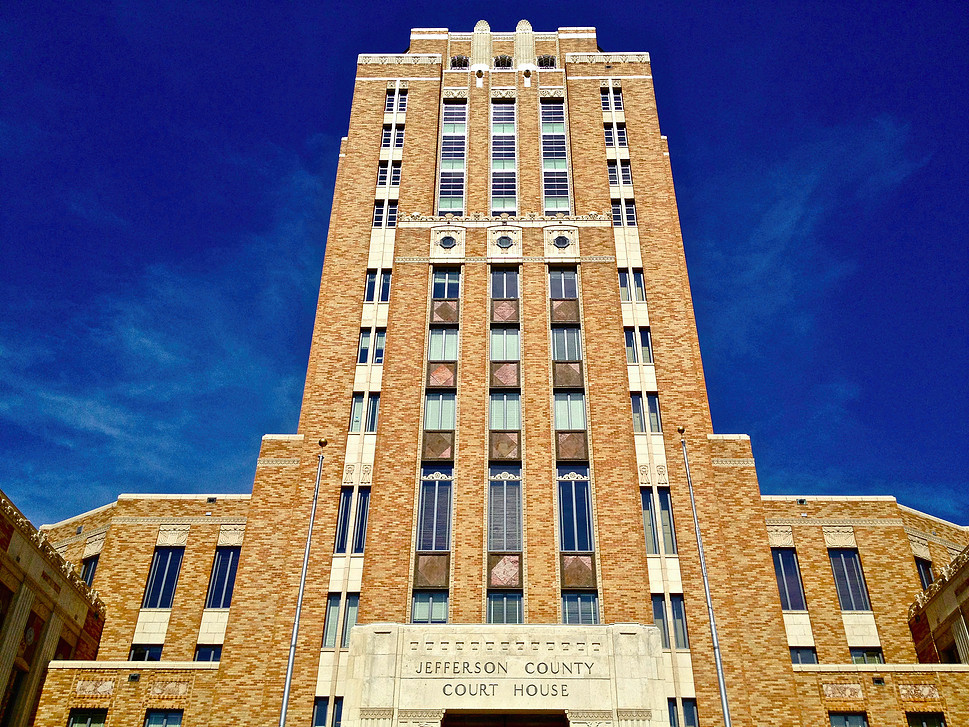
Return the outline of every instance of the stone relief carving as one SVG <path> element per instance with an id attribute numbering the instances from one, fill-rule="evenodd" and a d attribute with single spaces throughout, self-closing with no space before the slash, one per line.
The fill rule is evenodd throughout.
<path id="1" fill-rule="evenodd" d="M 851 701 L 863 699 L 863 691 L 861 683 L 826 683 L 822 685 L 823 694 L 826 699 Z"/>
<path id="2" fill-rule="evenodd" d="M 852 526 L 823 526 L 822 528 L 826 547 L 833 548 L 838 548 L 845 547 L 852 548 L 857 547 Z"/>
<path id="3" fill-rule="evenodd" d="M 639 467 L 639 475 L 640 483 L 646 485 L 650 484 L 649 468 L 646 464 Z"/>
<path id="4" fill-rule="evenodd" d="M 190 529 L 190 525 L 178 524 L 169 524 L 165 525 L 160 525 L 159 527 L 156 545 L 161 546 L 185 546 L 187 543 Z"/>
<path id="5" fill-rule="evenodd" d="M 362 471 L 361 482 L 371 482 L 372 476 L 372 465 L 366 464 L 362 466 Z"/>
<path id="6" fill-rule="evenodd" d="M 148 692 L 151 696 L 162 697 L 184 697 L 188 695 L 190 684 L 185 681 L 156 681 L 150 685 Z"/>
<path id="7" fill-rule="evenodd" d="M 78 696 L 87 697 L 108 697 L 113 694 L 115 682 L 112 680 L 78 680 L 75 685 L 75 692 Z"/>
<path id="8" fill-rule="evenodd" d="M 600 63 L 611 64 L 634 63 L 649 63 L 649 53 L 566 53 L 566 61 L 569 63 Z"/>
<path id="9" fill-rule="evenodd" d="M 937 686 L 930 684 L 900 684 L 898 687 L 900 698 L 906 701 L 916 701 L 918 702 L 939 700 L 941 697 Z"/>
<path id="10" fill-rule="evenodd" d="M 394 708 L 361 708 L 360 713 L 360 717 L 364 719 L 389 719 L 393 718 Z"/>
<path id="11" fill-rule="evenodd" d="M 100 553 L 103 547 L 106 535 L 106 532 L 103 532 L 89 536 L 86 542 L 82 557 L 86 558 Z"/>
<path id="12" fill-rule="evenodd" d="M 300 458 L 257 458 L 257 467 L 279 467 L 298 466 L 300 462 Z"/>
<path id="13" fill-rule="evenodd" d="M 491 99 L 514 99 L 516 96 L 516 89 L 491 89 Z"/>
<path id="14" fill-rule="evenodd" d="M 539 90 L 539 98 L 564 98 L 564 88 L 543 88 Z"/>
<path id="15" fill-rule="evenodd" d="M 756 461 L 752 458 L 713 458 L 711 463 L 715 466 L 738 467 L 754 466 Z"/>
<path id="16" fill-rule="evenodd" d="M 926 539 L 912 534 L 909 534 L 910 545 L 914 556 L 920 558 L 931 561 L 931 556 Z"/>
<path id="17" fill-rule="evenodd" d="M 352 483 L 354 471 L 354 464 L 346 464 L 344 472 L 344 476 L 343 478 L 345 483 Z"/>
<path id="18" fill-rule="evenodd" d="M 229 525 L 221 525 L 218 540 L 218 546 L 241 546 L 243 542 L 245 530 L 245 525 L 233 524 Z"/>
<path id="19" fill-rule="evenodd" d="M 667 469 L 665 465 L 656 465 L 657 480 L 658 484 L 668 484 Z"/>
<path id="20" fill-rule="evenodd" d="M 652 719 L 652 714 L 651 710 L 645 709 L 619 709 L 617 712 L 617 717 L 622 720 L 628 719 L 633 720 L 638 720 L 643 719 L 648 720 Z"/>
<path id="21" fill-rule="evenodd" d="M 463 88 L 445 88 L 443 91 L 443 98 L 447 99 L 466 98 L 468 97 L 468 90 Z"/>
<path id="22" fill-rule="evenodd" d="M 769 547 L 795 547 L 792 526 L 768 526 L 767 528 Z"/>
<path id="23" fill-rule="evenodd" d="M 358 56 L 358 64 L 401 65 L 432 65 L 441 63 L 441 54 L 362 54 Z"/>

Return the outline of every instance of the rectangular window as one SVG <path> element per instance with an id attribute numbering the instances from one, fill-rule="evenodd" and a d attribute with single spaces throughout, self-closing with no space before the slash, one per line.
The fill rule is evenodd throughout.
<path id="1" fill-rule="evenodd" d="M 455 429 L 455 394 L 450 392 L 428 392 L 425 396 L 425 414 L 424 429 L 432 431 L 446 431 Z"/>
<path id="2" fill-rule="evenodd" d="M 491 108 L 492 117 L 491 138 L 491 208 L 494 215 L 505 213 L 514 215 L 517 210 L 516 134 L 515 123 L 515 104 L 506 102 L 493 102 Z"/>
<path id="3" fill-rule="evenodd" d="M 946 724 L 943 713 L 906 713 L 908 727 L 946 727 Z"/>
<path id="4" fill-rule="evenodd" d="M 619 165 L 620 177 L 623 185 L 631 185 L 632 183 L 630 162 L 627 160 L 619 160 Z"/>
<path id="5" fill-rule="evenodd" d="M 850 655 L 853 664 L 880 664 L 884 663 L 884 657 L 881 647 L 862 647 L 860 648 L 850 648 Z"/>
<path id="6" fill-rule="evenodd" d="M 829 554 L 840 604 L 842 611 L 867 611 L 871 610 L 868 594 L 859 557 L 858 551 L 853 549 L 829 549 Z"/>
<path id="7" fill-rule="evenodd" d="M 91 587 L 95 575 L 99 557 L 99 553 L 82 560 L 81 578 L 87 586 Z"/>
<path id="8" fill-rule="evenodd" d="M 371 329 L 361 329 L 359 341 L 357 363 L 360 364 L 365 364 L 369 361 L 371 342 L 371 337 L 372 333 Z"/>
<path id="9" fill-rule="evenodd" d="M 385 102 L 385 106 L 384 111 L 389 114 L 395 110 L 396 102 L 396 96 L 394 90 L 388 90 L 386 95 Z"/>
<path id="10" fill-rule="evenodd" d="M 522 548 L 521 466 L 500 466 L 492 465 L 489 470 L 488 513 L 488 549 L 493 552 L 519 552 Z"/>
<path id="11" fill-rule="evenodd" d="M 222 645 L 197 645 L 195 652 L 194 661 L 199 662 L 219 662 L 221 659 Z"/>
<path id="12" fill-rule="evenodd" d="M 623 222 L 623 210 L 621 201 L 617 199 L 613 199 L 611 202 L 611 214 L 613 226 L 622 226 Z"/>
<path id="13" fill-rule="evenodd" d="M 564 552 L 589 552 L 594 551 L 590 492 L 589 471 L 587 466 L 558 466 L 557 471 L 558 491 L 560 550 Z"/>
<path id="14" fill-rule="evenodd" d="M 342 554 L 346 553 L 347 543 L 348 538 L 350 513 L 353 494 L 353 487 L 341 487 L 334 552 L 338 554 Z"/>
<path id="15" fill-rule="evenodd" d="M 339 624 L 339 616 L 341 597 L 340 593 L 330 593 L 327 598 L 323 636 L 322 639 L 322 648 L 336 648 L 337 632 Z"/>
<path id="16" fill-rule="evenodd" d="M 449 466 L 438 467 L 424 466 L 421 473 L 420 494 L 417 535 L 418 539 L 417 551 L 447 551 L 450 547 L 450 517 L 453 468 Z"/>
<path id="17" fill-rule="evenodd" d="M 556 431 L 577 431 L 586 429 L 584 392 L 556 392 L 554 396 L 554 422 Z"/>
<path id="18" fill-rule="evenodd" d="M 641 360 L 644 364 L 652 364 L 653 360 L 650 329 L 647 327 L 639 329 L 640 354 Z"/>
<path id="19" fill-rule="evenodd" d="M 620 200 L 614 199 L 611 203 L 613 226 L 637 226 L 637 221 L 635 203 L 634 199 L 622 199 Z"/>
<path id="20" fill-rule="evenodd" d="M 608 149 L 616 146 L 616 140 L 615 135 L 614 128 L 612 124 L 604 124 L 604 131 L 605 145 Z"/>
<path id="21" fill-rule="evenodd" d="M 400 187 L 401 171 L 401 162 L 392 162 L 391 167 L 391 172 L 390 187 Z"/>
<path id="22" fill-rule="evenodd" d="M 582 358 L 581 343 L 581 335 L 579 326 L 558 326 L 551 329 L 552 337 L 552 353 L 554 361 L 580 361 Z"/>
<path id="23" fill-rule="evenodd" d="M 772 548 L 771 550 L 777 583 L 781 601 L 782 609 L 786 611 L 806 611 L 806 603 L 803 590 L 796 553 L 793 548 Z"/>
<path id="24" fill-rule="evenodd" d="M 490 394 L 489 425 L 490 429 L 495 431 L 508 430 L 521 430 L 521 413 L 520 394 L 516 392 L 501 392 Z"/>
<path id="25" fill-rule="evenodd" d="M 602 111 L 611 111 L 611 103 L 610 96 L 608 88 L 601 88 L 601 107 Z"/>
<path id="26" fill-rule="evenodd" d="M 447 623 L 448 599 L 448 591 L 415 591 L 413 595 L 411 623 Z"/>
<path id="27" fill-rule="evenodd" d="M 692 698 L 684 698 L 682 701 L 684 713 L 684 721 L 685 727 L 698 727 L 699 723 L 697 705 L 696 699 Z"/>
<path id="28" fill-rule="evenodd" d="M 449 299 L 458 299 L 460 296 L 460 269 L 454 268 L 435 268 L 433 273 L 432 298 L 436 300 Z"/>
<path id="29" fill-rule="evenodd" d="M 868 727 L 868 721 L 865 713 L 855 713 L 831 712 L 829 715 L 831 727 Z"/>
<path id="30" fill-rule="evenodd" d="M 625 124 L 617 124 L 615 128 L 616 144 L 618 147 L 623 148 L 627 147 L 627 142 L 626 129 Z"/>
<path id="31" fill-rule="evenodd" d="M 816 650 L 814 647 L 790 647 L 790 651 L 792 664 L 817 664 L 818 662 Z"/>
<path id="32" fill-rule="evenodd" d="M 670 649 L 670 643 L 667 612 L 666 614 L 665 597 L 661 594 L 653 594 L 651 597 L 653 613 L 653 623 L 660 629 L 662 649 Z"/>
<path id="33" fill-rule="evenodd" d="M 157 710 L 151 709 L 146 712 L 145 727 L 180 727 L 182 720 L 183 710 Z"/>
<path id="34" fill-rule="evenodd" d="M 367 412 L 364 433 L 375 433 L 377 429 L 380 395 L 379 393 L 370 393 L 367 402 Z"/>
<path id="35" fill-rule="evenodd" d="M 341 642 L 341 648 L 349 648 L 350 630 L 356 625 L 359 606 L 359 593 L 347 593 L 343 618 Z"/>
<path id="36" fill-rule="evenodd" d="M 388 302 L 389 300 L 391 279 L 391 270 L 385 270 L 381 272 L 380 283 L 379 302 Z"/>
<path id="37" fill-rule="evenodd" d="M 677 553 L 670 492 L 669 488 L 657 488 L 657 493 L 660 506 L 660 519 L 664 552 L 667 555 L 672 555 Z"/>
<path id="38" fill-rule="evenodd" d="M 515 591 L 504 592 L 500 591 L 488 592 L 487 601 L 487 622 L 499 624 L 523 624 L 522 593 Z"/>
<path id="39" fill-rule="evenodd" d="M 643 397 L 641 393 L 633 393 L 630 395 L 631 401 L 633 428 L 634 433 L 642 433 L 646 432 L 646 418 L 644 408 Z"/>
<path id="40" fill-rule="evenodd" d="M 492 268 L 491 273 L 491 297 L 496 300 L 501 299 L 519 299 L 519 270 L 516 268 Z"/>
<path id="41" fill-rule="evenodd" d="M 397 96 L 397 111 L 401 113 L 406 112 L 407 104 L 407 89 L 399 89 Z"/>
<path id="42" fill-rule="evenodd" d="M 680 727 L 680 723 L 679 719 L 677 701 L 675 698 L 668 698 L 668 710 L 670 727 Z"/>
<path id="43" fill-rule="evenodd" d="M 392 134 L 393 134 L 391 125 L 385 125 L 382 127 L 381 148 L 390 148 L 392 143 Z"/>
<path id="44" fill-rule="evenodd" d="M 597 593 L 593 592 L 562 593 L 563 624 L 576 625 L 595 625 L 599 623 L 598 602 Z"/>
<path id="45" fill-rule="evenodd" d="M 376 328 L 375 331 L 372 361 L 374 365 L 383 364 L 385 347 L 386 329 L 382 328 Z"/>
<path id="46" fill-rule="evenodd" d="M 374 204 L 374 208 L 372 226 L 376 228 L 382 227 L 384 222 L 385 204 L 384 200 L 377 200 Z"/>
<path id="47" fill-rule="evenodd" d="M 543 100 L 540 105 L 542 168 L 543 172 L 544 210 L 546 215 L 568 214 L 570 210 L 567 159 L 567 147 L 565 133 L 564 100 Z"/>
<path id="48" fill-rule="evenodd" d="M 433 362 L 442 361 L 456 361 L 458 356 L 458 348 L 459 332 L 457 328 L 432 328 L 430 331 L 429 340 L 428 359 Z"/>
<path id="49" fill-rule="evenodd" d="M 352 397 L 350 417 L 349 428 L 349 433 L 360 433 L 363 419 L 363 407 L 364 393 L 354 393 Z"/>
<path id="50" fill-rule="evenodd" d="M 923 590 L 924 590 L 934 581 L 934 577 L 931 565 L 931 561 L 920 558 L 914 558 Z"/>
<path id="51" fill-rule="evenodd" d="M 378 275 L 378 270 L 368 270 L 366 275 L 365 292 L 365 302 L 374 302 L 376 294 Z"/>
<path id="52" fill-rule="evenodd" d="M 619 177 L 618 164 L 616 160 L 607 160 L 607 167 L 609 186 L 619 186 Z M 617 201 L 613 200 L 613 205 L 615 205 Z"/>
<path id="53" fill-rule="evenodd" d="M 549 272 L 550 298 L 554 300 L 572 300 L 577 299 L 577 271 L 574 269 L 565 269 L 551 268 Z"/>
<path id="54" fill-rule="evenodd" d="M 630 301 L 642 302 L 646 300 L 643 272 L 640 268 L 629 271 L 625 270 L 619 270 L 620 298 L 622 302 L 632 302 Z"/>
<path id="55" fill-rule="evenodd" d="M 520 332 L 518 328 L 492 328 L 490 332 L 490 356 L 492 361 L 518 361 L 520 357 Z"/>
<path id="56" fill-rule="evenodd" d="M 379 187 L 387 185 L 389 176 L 389 166 L 387 162 L 379 162 L 378 167 L 378 171 L 377 186 Z"/>
<path id="57" fill-rule="evenodd" d="M 662 428 L 658 398 L 658 394 L 654 393 L 645 393 L 649 430 L 651 433 L 662 433 Z"/>
<path id="58" fill-rule="evenodd" d="M 342 714 L 344 697 L 340 696 L 334 698 L 333 723 L 333 727 L 342 727 Z"/>
<path id="59" fill-rule="evenodd" d="M 670 602 L 672 614 L 672 622 L 675 649 L 689 649 L 689 643 L 686 621 L 684 599 L 682 595 L 674 594 L 670 596 Z"/>
<path id="60" fill-rule="evenodd" d="M 441 167 L 439 183 L 439 215 L 449 214 L 462 215 L 464 211 L 464 198 L 467 124 L 467 105 L 462 99 L 456 102 L 445 102 L 443 106 L 443 118 L 441 148 Z"/>
<path id="61" fill-rule="evenodd" d="M 157 608 L 168 609 L 172 607 L 173 598 L 179 575 L 184 549 L 183 547 L 156 547 L 154 552 L 149 575 L 141 608 Z"/>
<path id="62" fill-rule="evenodd" d="M 395 127 L 394 140 L 394 148 L 402 148 L 404 139 L 404 126 L 399 125 Z"/>
<path id="63" fill-rule="evenodd" d="M 205 608 L 230 608 L 241 548 L 237 546 L 221 546 L 216 548 L 205 605 Z"/>
<path id="64" fill-rule="evenodd" d="M 72 709 L 69 716 L 68 727 L 104 727 L 107 715 L 107 709 Z"/>
<path id="65" fill-rule="evenodd" d="M 626 357 L 626 361 L 630 364 L 637 363 L 639 358 L 639 346 L 635 328 L 625 328 L 624 333 Z"/>
<path id="66" fill-rule="evenodd" d="M 326 727 L 327 723 L 327 715 L 329 703 L 329 699 L 326 697 L 317 697 L 314 702 L 312 722 L 313 727 Z"/>
<path id="67" fill-rule="evenodd" d="M 393 228 L 397 226 L 398 210 L 398 200 L 388 200 L 387 205 L 386 228 Z"/>
<path id="68" fill-rule="evenodd" d="M 129 654 L 129 661 L 160 661 L 161 659 L 163 645 L 159 644 L 152 645 L 144 644 L 132 644 Z"/>
<path id="69" fill-rule="evenodd" d="M 659 553 L 657 533 L 656 510 L 653 503 L 652 490 L 649 488 L 641 488 L 641 495 L 643 522 L 644 526 L 646 549 L 647 554 L 654 555 Z"/>
<path id="70" fill-rule="evenodd" d="M 353 536 L 353 554 L 360 554 L 364 552 L 369 510 L 370 487 L 362 487 L 358 489 Z"/>

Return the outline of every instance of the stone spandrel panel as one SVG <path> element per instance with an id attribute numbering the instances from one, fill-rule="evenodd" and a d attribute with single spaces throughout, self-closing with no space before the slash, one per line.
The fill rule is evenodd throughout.
<path id="1" fill-rule="evenodd" d="M 630 714 L 637 714 L 636 723 L 646 727 L 665 714 L 667 692 L 674 688 L 661 678 L 662 651 L 658 629 L 652 625 L 622 624 L 603 626 L 461 624 L 419 625 L 385 623 L 359 625 L 352 630 L 346 682 L 343 725 L 370 725 L 376 714 L 382 727 L 413 723 L 416 712 L 439 715 L 416 720 L 434 726 L 448 710 L 517 712 L 537 709 L 566 711 L 570 715 L 595 713 L 599 726 L 628 724 Z"/>

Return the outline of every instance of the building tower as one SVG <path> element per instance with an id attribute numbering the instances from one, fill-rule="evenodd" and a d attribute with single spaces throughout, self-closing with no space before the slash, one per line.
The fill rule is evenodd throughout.
<path id="1" fill-rule="evenodd" d="M 493 32 L 483 20 L 470 32 L 414 28 L 407 53 L 360 55 L 347 137 L 343 139 L 298 434 L 264 436 L 251 497 L 120 497 L 117 503 L 48 528 L 51 541 L 76 562 L 100 538 L 96 581 L 107 610 L 98 662 L 52 662 L 37 724 L 147 723 L 152 725 L 270 723 L 285 713 L 286 725 L 474 725 L 481 724 L 738 725 L 901 724 L 914 713 L 927 725 L 969 723 L 969 667 L 917 664 L 906 611 L 922 588 L 917 567 L 945 566 L 969 541 L 967 529 L 901 507 L 891 498 L 762 498 L 748 437 L 712 432 L 666 140 L 660 132 L 647 53 L 601 53 L 592 27 L 536 32 L 523 20 L 513 32 Z"/>

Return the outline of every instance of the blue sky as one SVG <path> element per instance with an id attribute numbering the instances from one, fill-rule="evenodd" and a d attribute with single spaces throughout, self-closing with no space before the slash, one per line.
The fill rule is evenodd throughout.
<path id="1" fill-rule="evenodd" d="M 0 485 L 35 523 L 54 521 L 111 501 L 120 492 L 248 492 L 261 434 L 295 430 L 340 137 L 345 133 L 357 53 L 404 51 L 410 26 L 468 30 L 483 16 L 495 30 L 512 30 L 523 13 L 521 3 L 219 4 L 130 0 L 112 3 L 5 3 L 0 14 Z M 764 493 L 895 495 L 903 503 L 958 522 L 969 523 L 967 276 L 969 65 L 969 17 L 958 3 L 647 3 L 564 2 L 527 4 L 526 16 L 537 30 L 595 24 L 604 51 L 650 51 L 663 132 L 668 135 L 715 429 L 751 434 Z"/>

